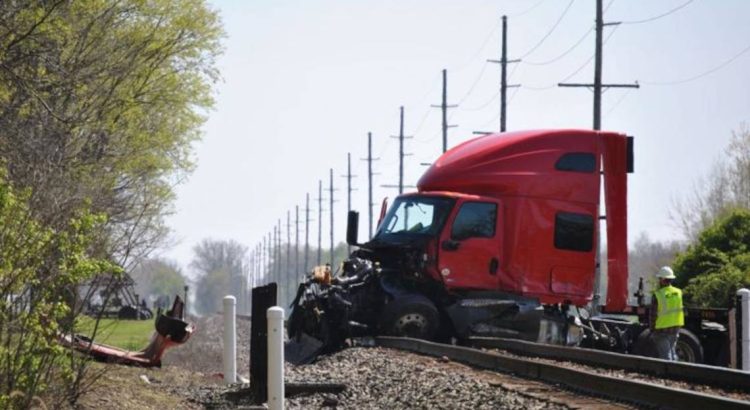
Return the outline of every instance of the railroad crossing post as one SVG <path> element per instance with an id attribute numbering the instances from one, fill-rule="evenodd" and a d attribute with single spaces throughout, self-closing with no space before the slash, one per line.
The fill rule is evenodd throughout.
<path id="1" fill-rule="evenodd" d="M 224 382 L 228 384 L 236 383 L 236 324 L 235 319 L 236 297 L 229 295 L 223 298 L 224 334 L 224 349 L 223 360 Z"/>
<path id="2" fill-rule="evenodd" d="M 739 356 L 737 363 L 742 366 L 739 368 L 744 371 L 750 371 L 750 290 L 742 288 L 737 291 L 738 300 L 740 301 L 740 305 L 737 310 L 740 318 L 739 325 L 740 328 L 738 334 Z"/>
<path id="3" fill-rule="evenodd" d="M 284 311 L 281 307 L 275 306 L 267 309 L 268 333 L 268 408 L 271 410 L 284 410 L 284 348 L 283 344 L 284 332 Z"/>

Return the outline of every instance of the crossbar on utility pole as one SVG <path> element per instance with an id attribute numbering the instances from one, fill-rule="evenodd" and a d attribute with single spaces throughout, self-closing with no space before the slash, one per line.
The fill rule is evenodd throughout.
<path id="1" fill-rule="evenodd" d="M 603 84 L 602 79 L 603 55 L 603 27 L 620 24 L 619 22 L 611 22 L 607 23 L 603 22 L 603 4 L 602 0 L 597 0 L 596 5 L 595 46 L 595 58 L 594 79 L 593 83 L 559 83 L 558 87 L 580 87 L 593 89 L 593 130 L 601 130 L 601 101 L 603 90 L 609 88 L 640 88 L 637 82 L 630 84 L 617 83 Z"/>
<path id="2" fill-rule="evenodd" d="M 398 186 L 399 190 L 399 194 L 403 194 L 404 182 L 403 183 L 404 176 L 404 157 L 412 155 L 411 153 L 404 153 L 404 140 L 407 139 L 412 138 L 412 136 L 404 136 L 404 107 L 400 105 L 400 117 L 399 136 L 390 136 L 393 138 L 399 138 L 399 182 Z"/>
<path id="3" fill-rule="evenodd" d="M 506 117 L 507 95 L 507 88 L 518 87 L 518 84 L 510 85 L 507 84 L 507 63 L 517 63 L 521 61 L 520 59 L 510 60 L 507 59 L 507 16 L 503 15 L 502 18 L 502 35 L 501 58 L 500 60 L 486 60 L 489 62 L 500 64 L 501 70 L 500 99 L 500 132 L 506 132 Z"/>
<path id="4" fill-rule="evenodd" d="M 459 106 L 457 105 L 447 105 L 447 70 L 443 68 L 442 73 L 442 86 L 443 84 L 442 93 L 442 103 L 439 105 L 431 105 L 431 107 L 436 108 L 441 108 L 442 112 L 442 151 L 444 154 L 447 150 L 448 143 L 447 138 L 447 133 L 448 129 L 457 126 L 455 125 L 448 125 L 447 112 L 448 108 L 454 108 Z"/>

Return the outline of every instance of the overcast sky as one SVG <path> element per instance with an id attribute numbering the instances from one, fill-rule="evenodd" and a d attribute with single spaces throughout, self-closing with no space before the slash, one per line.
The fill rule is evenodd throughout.
<path id="1" fill-rule="evenodd" d="M 360 233 L 366 233 L 367 186 L 365 157 L 367 131 L 372 131 L 376 156 L 375 203 L 397 191 L 379 186 L 398 182 L 398 143 L 388 136 L 398 134 L 398 108 L 405 105 L 405 133 L 415 138 L 407 141 L 406 183 L 414 184 L 426 168 L 419 163 L 432 161 L 440 154 L 440 111 L 429 106 L 440 102 L 442 68 L 448 69 L 448 103 L 459 104 L 450 114 L 449 147 L 472 137 L 472 131 L 499 129 L 499 67 L 484 60 L 500 57 L 500 15 L 508 15 L 509 58 L 521 58 L 524 62 L 511 66 L 510 82 L 522 86 L 509 92 L 508 130 L 592 127 L 592 93 L 584 88 L 556 88 L 558 81 L 592 82 L 593 71 L 595 0 L 461 0 L 360 1 L 214 0 L 211 4 L 220 11 L 226 31 L 225 54 L 218 63 L 224 80 L 216 86 L 216 105 L 204 127 L 204 139 L 195 145 L 196 171 L 177 191 L 176 213 L 167 219 L 177 244 L 161 253 L 187 267 L 195 244 L 203 238 L 234 239 L 252 248 L 278 221 L 299 205 L 302 218 L 306 193 L 317 199 L 318 179 L 328 185 L 329 168 L 334 168 L 336 241 L 344 241 L 346 214 L 346 155 L 352 152 L 354 175 L 353 207 L 362 212 Z M 603 95 L 603 129 L 635 135 L 636 173 L 629 177 L 629 241 L 643 230 L 656 240 L 678 238 L 680 234 L 668 217 L 672 202 L 688 193 L 721 155 L 731 135 L 750 115 L 750 61 L 750 45 L 750 1 L 696 0 L 660 19 L 639 23 L 682 6 L 687 0 L 606 0 L 605 22 L 624 22 L 605 29 L 603 80 L 609 83 L 641 83 L 639 90 L 609 89 Z M 311 223 L 311 244 L 317 241 L 317 220 Z M 328 216 L 324 215 L 324 247 L 328 244 Z M 312 203 L 312 216 L 317 217 L 317 203 Z"/>

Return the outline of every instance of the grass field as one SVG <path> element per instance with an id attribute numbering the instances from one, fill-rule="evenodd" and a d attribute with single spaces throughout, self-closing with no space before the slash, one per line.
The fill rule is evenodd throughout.
<path id="1" fill-rule="evenodd" d="M 153 320 L 130 320 L 108 319 L 101 319 L 95 337 L 95 342 L 109 345 L 129 350 L 139 350 L 147 345 L 153 332 L 155 331 Z M 77 332 L 86 335 L 90 337 L 94 329 L 95 321 L 87 317 L 80 319 Z"/>

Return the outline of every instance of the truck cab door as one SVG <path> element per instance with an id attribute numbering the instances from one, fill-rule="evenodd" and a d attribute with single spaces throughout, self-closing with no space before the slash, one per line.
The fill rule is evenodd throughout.
<path id="1" fill-rule="evenodd" d="M 499 281 L 501 240 L 502 236 L 500 213 L 500 203 L 493 199 L 461 200 L 454 210 L 441 234 L 438 262 L 438 269 L 447 287 L 457 289 L 497 290 Z"/>

